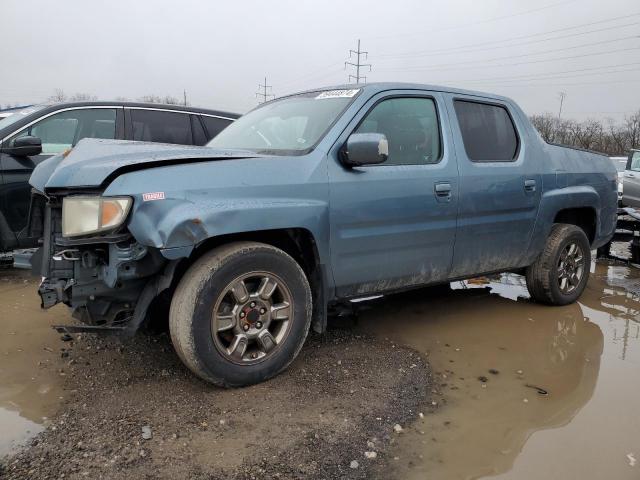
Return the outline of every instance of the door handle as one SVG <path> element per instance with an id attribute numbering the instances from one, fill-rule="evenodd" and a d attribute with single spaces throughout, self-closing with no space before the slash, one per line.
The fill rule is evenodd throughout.
<path id="1" fill-rule="evenodd" d="M 525 191 L 532 192 L 534 192 L 536 189 L 536 181 L 532 179 L 526 179 L 524 182 L 524 187 Z"/>
<path id="2" fill-rule="evenodd" d="M 447 182 L 444 182 L 440 183 L 436 183 L 434 186 L 434 191 L 437 196 L 442 197 L 449 197 L 451 194 L 451 184 Z"/>

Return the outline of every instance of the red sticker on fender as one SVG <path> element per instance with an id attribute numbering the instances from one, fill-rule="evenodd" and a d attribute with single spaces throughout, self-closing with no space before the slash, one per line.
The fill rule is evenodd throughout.
<path id="1" fill-rule="evenodd" d="M 165 198 L 165 193 L 163 192 L 155 192 L 151 193 L 145 193 L 142 195 L 143 199 L 143 201 L 147 201 L 164 200 Z"/>

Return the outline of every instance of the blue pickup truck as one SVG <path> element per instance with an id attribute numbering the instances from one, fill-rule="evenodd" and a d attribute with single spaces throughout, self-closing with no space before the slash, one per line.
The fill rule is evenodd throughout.
<path id="1" fill-rule="evenodd" d="M 387 83 L 343 86 L 298 93 L 263 104 L 235 122 L 203 148 L 108 140 L 82 140 L 70 153 L 43 161 L 29 180 L 34 189 L 29 227 L 43 237 L 42 247 L 34 257 L 34 268 L 43 279 L 39 291 L 44 309 L 61 302 L 70 306 L 81 325 L 61 327 L 73 331 L 135 332 L 143 323 L 167 320 L 177 354 L 194 373 L 217 386 L 237 386 L 256 383 L 278 374 L 294 360 L 311 328 L 321 333 L 325 327 L 328 308 L 347 300 L 447 282 L 493 272 L 522 272 L 533 300 L 555 306 L 574 302 L 584 290 L 589 273 L 592 250 L 608 242 L 616 229 L 617 171 L 605 155 L 545 143 L 516 104 L 505 97 L 427 85 Z"/>

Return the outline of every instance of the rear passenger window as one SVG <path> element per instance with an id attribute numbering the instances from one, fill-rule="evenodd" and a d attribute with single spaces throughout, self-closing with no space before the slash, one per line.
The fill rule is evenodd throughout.
<path id="1" fill-rule="evenodd" d="M 439 126 L 434 100 L 428 98 L 408 97 L 406 98 L 391 98 L 378 103 L 367 115 L 355 131 L 357 133 L 380 133 L 386 136 L 389 146 L 389 156 L 384 165 L 414 165 L 439 163 L 441 150 Z"/>
<path id="2" fill-rule="evenodd" d="M 198 116 L 196 115 L 191 115 L 191 119 L 193 135 L 193 141 L 194 145 L 202 146 L 206 144 L 208 140 L 204 129 Z"/>
<path id="3" fill-rule="evenodd" d="M 225 119 L 221 118 L 202 115 L 201 117 L 203 121 L 207 131 L 209 141 L 213 138 L 225 128 L 232 123 L 232 120 Z"/>
<path id="4" fill-rule="evenodd" d="M 193 143 L 191 130 L 190 115 L 176 112 L 138 109 L 130 109 L 133 131 L 133 140 L 188 145 L 192 145 Z"/>
<path id="5" fill-rule="evenodd" d="M 518 149 L 518 139 L 514 124 L 506 108 L 500 106 L 468 101 L 456 100 L 454 105 L 466 153 L 470 160 L 476 162 L 502 162 L 515 160 Z"/>

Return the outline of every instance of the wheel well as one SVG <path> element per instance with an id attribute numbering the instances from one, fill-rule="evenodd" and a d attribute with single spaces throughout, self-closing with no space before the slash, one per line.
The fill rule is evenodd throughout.
<path id="1" fill-rule="evenodd" d="M 596 213 L 594 209 L 590 207 L 583 207 L 579 208 L 574 208 L 562 210 L 557 213 L 553 223 L 560 223 L 571 224 L 577 226 L 583 230 L 588 238 L 590 243 L 594 242 L 596 230 Z"/>
<path id="2" fill-rule="evenodd" d="M 287 253 L 301 266 L 309 281 L 313 298 L 313 329 L 318 332 L 322 332 L 326 324 L 326 304 L 324 288 L 323 274 L 320 268 L 320 259 L 315 239 L 309 230 L 297 228 L 236 233 L 217 236 L 209 239 L 200 244 L 192 253 L 189 258 L 182 259 L 176 267 L 171 283 L 171 287 L 163 292 L 154 303 L 162 305 L 161 310 L 168 311 L 168 305 L 175 289 L 183 276 L 192 264 L 207 252 L 219 246 L 237 241 L 253 241 L 268 244 L 280 249 Z"/>
<path id="3" fill-rule="evenodd" d="M 319 258 L 316 243 L 311 232 L 305 229 L 291 228 L 293 229 L 282 229 L 237 233 L 213 237 L 207 240 L 198 246 L 187 260 L 189 265 L 196 261 L 200 256 L 214 248 L 221 245 L 237 241 L 253 241 L 271 245 L 284 251 L 298 262 L 309 278 L 311 273 L 319 264 Z"/>

